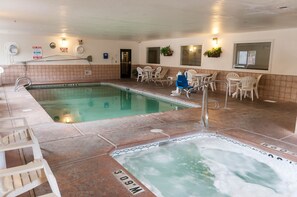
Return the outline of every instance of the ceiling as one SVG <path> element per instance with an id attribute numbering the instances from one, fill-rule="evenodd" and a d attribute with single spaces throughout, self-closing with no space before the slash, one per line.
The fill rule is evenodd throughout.
<path id="1" fill-rule="evenodd" d="M 64 36 L 89 37 L 100 39 L 125 40 L 130 40 L 139 41 L 193 36 L 199 34 L 235 33 L 242 32 L 270 30 L 297 27 L 297 0 L 188 0 L 184 1 L 178 0 L 164 0 L 160 1 L 154 0 L 149 1 L 139 0 L 32 0 L 0 0 L 0 34 L 26 34 L 41 35 Z M 281 10 L 280 7 L 286 7 Z"/>

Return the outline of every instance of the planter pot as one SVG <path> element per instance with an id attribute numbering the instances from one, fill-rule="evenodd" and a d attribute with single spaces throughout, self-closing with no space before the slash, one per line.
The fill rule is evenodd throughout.
<path id="1" fill-rule="evenodd" d="M 169 53 L 171 54 L 164 54 L 164 56 L 172 56 L 173 53 Z"/>
<path id="2" fill-rule="evenodd" d="M 208 57 L 216 58 L 220 57 L 220 54 L 216 55 L 208 55 Z"/>

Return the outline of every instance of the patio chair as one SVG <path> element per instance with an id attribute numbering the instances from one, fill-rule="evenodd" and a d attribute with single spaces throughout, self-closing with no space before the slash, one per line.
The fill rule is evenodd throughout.
<path id="1" fill-rule="evenodd" d="M 218 72 L 213 73 L 211 76 L 208 77 L 205 77 L 205 81 L 204 79 L 205 82 L 209 82 L 209 84 L 211 88 L 212 91 L 215 91 L 216 89 L 216 82 L 215 82 Z"/>
<path id="2" fill-rule="evenodd" d="M 178 75 L 176 82 L 176 87 L 181 91 L 179 92 L 185 91 L 186 93 L 186 95 L 189 99 L 190 95 L 191 91 L 192 93 L 193 87 L 194 86 L 189 85 L 187 79 L 185 75 Z"/>
<path id="3" fill-rule="evenodd" d="M 160 75 L 162 68 L 163 67 L 157 67 L 155 71 L 156 72 L 154 72 L 152 77 L 154 78 L 158 78 Z"/>
<path id="4" fill-rule="evenodd" d="M 255 94 L 257 99 L 259 99 L 258 89 L 259 87 L 259 82 L 261 78 L 263 75 L 264 74 L 260 74 L 257 78 L 257 80 L 254 86 L 254 88 Z"/>
<path id="5" fill-rule="evenodd" d="M 161 83 L 163 87 L 163 82 L 167 82 L 168 86 L 170 84 L 168 83 L 171 83 L 171 81 L 168 77 L 168 75 L 167 77 L 169 69 L 167 68 L 163 68 L 158 76 L 153 79 L 154 83 L 157 85 L 159 83 Z"/>
<path id="6" fill-rule="evenodd" d="M 147 76 L 146 72 L 143 72 L 143 69 L 139 67 L 137 67 L 137 73 L 138 71 L 137 79 L 137 83 L 141 77 L 141 82 L 142 82 L 149 77 Z"/>
<path id="7" fill-rule="evenodd" d="M 229 79 L 231 78 L 235 79 L 235 78 L 239 79 L 240 78 L 238 74 L 233 72 L 230 73 L 229 72 L 226 76 L 226 79 L 228 83 L 227 87 L 228 87 L 229 92 L 229 96 L 231 96 L 231 90 L 232 92 L 231 88 L 233 87 L 237 87 L 237 83 L 239 82 L 237 82 Z"/>
<path id="8" fill-rule="evenodd" d="M 56 180 L 47 162 L 43 159 L 39 159 L 29 163 L 25 165 L 4 169 L 0 169 L 0 196 L 7 197 L 14 197 L 22 194 L 29 191 L 46 182 L 48 182 L 52 191 L 53 192 L 42 196 L 45 197 L 59 197 L 61 196 L 59 188 Z"/>
<path id="9" fill-rule="evenodd" d="M 11 128 L 4 128 L 0 129 L 0 132 L 11 132 L 5 136 L 0 136 L 0 152 L 4 152 L 6 151 L 19 149 L 31 147 L 33 150 L 34 159 L 41 159 L 43 158 L 41 150 L 37 139 L 34 134 L 32 130 L 28 125 L 26 119 L 24 118 L 8 117 L 10 118 L 4 118 L 0 119 L 0 123 L 2 124 L 6 121 L 17 121 L 21 120 L 24 124 L 22 126 L 18 126 Z"/>
<path id="10" fill-rule="evenodd" d="M 254 86 L 256 82 L 256 79 L 254 77 L 248 76 L 247 77 L 243 77 L 237 85 L 237 91 L 239 91 L 240 95 L 240 100 L 242 100 L 242 97 L 244 93 L 244 98 L 246 98 L 248 92 L 252 93 L 251 94 L 251 98 L 253 102 L 253 96 Z"/>
<path id="11" fill-rule="evenodd" d="M 187 78 L 188 83 L 193 86 L 194 86 L 199 83 L 197 82 L 199 81 L 194 80 L 197 79 L 193 77 L 194 74 L 198 74 L 197 73 L 195 70 L 191 69 L 189 71 L 188 69 L 185 73 L 185 74 Z"/>

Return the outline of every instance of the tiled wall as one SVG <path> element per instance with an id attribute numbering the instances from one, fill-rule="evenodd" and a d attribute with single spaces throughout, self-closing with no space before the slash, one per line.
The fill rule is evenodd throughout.
<path id="1" fill-rule="evenodd" d="M 259 95 L 260 99 L 265 100 L 272 100 L 280 102 L 292 102 L 297 103 L 297 76 L 282 75 L 268 74 L 263 74 L 263 75 L 259 83 Z M 217 72 L 219 73 L 217 77 L 218 80 L 225 80 L 227 75 L 230 71 L 211 70 L 201 69 L 194 69 L 201 73 L 210 73 Z M 186 68 L 168 67 L 170 70 L 168 74 L 170 76 L 175 76 L 179 71 L 183 72 L 187 70 Z M 239 72 L 235 72 L 242 76 L 252 76 L 257 77 L 260 73 Z M 225 87 L 224 83 L 219 83 L 217 86 L 219 91 L 225 91 L 226 87 Z M 148 65 L 134 65 L 132 70 L 138 66 L 143 67 Z M 151 66 L 154 67 L 159 67 L 157 66 Z"/>
<path id="2" fill-rule="evenodd" d="M 115 79 L 120 79 L 120 65 L 27 65 L 27 76 L 32 80 L 33 84 L 52 83 L 75 82 L 87 82 L 91 81 L 91 82 L 104 80 Z M 16 79 L 21 76 L 25 76 L 25 67 L 22 65 L 12 65 L 7 67 L 6 67 L 4 72 L 1 77 L 2 77 L 2 84 L 14 84 Z M 93 74 L 89 75 L 85 75 L 85 70 L 91 70 Z"/>
<path id="3" fill-rule="evenodd" d="M 76 82 L 91 82 L 114 79 L 120 79 L 120 65 L 48 65 L 27 65 L 27 76 L 31 79 L 34 84 L 51 83 Z M 261 79 L 259 85 L 259 93 L 260 99 L 266 99 L 284 102 L 287 101 L 297 103 L 297 76 L 264 74 Z M 21 65 L 12 65 L 7 67 L 1 77 L 3 84 L 14 84 L 17 77 L 24 76 L 25 72 L 25 67 Z M 178 71 L 184 71 L 188 69 L 168 67 L 169 69 L 168 76 L 175 76 Z M 254 76 L 256 77 L 261 73 L 237 72 L 240 76 Z M 218 71 L 218 80 L 225 80 L 227 71 Z M 214 73 L 216 70 L 196 69 L 197 72 L 206 73 Z M 218 91 L 225 91 L 225 87 L 222 83 L 218 85 Z M 92 75 L 85 75 L 85 70 L 90 70 L 92 70 Z M 138 66 L 143 67 L 146 65 L 133 65 L 132 70 Z"/>

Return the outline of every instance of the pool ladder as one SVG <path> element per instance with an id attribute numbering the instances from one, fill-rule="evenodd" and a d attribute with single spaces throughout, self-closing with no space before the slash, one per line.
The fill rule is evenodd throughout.
<path id="1" fill-rule="evenodd" d="M 26 77 L 20 77 L 16 79 L 14 90 L 17 91 L 22 87 L 26 87 L 24 88 L 31 86 L 32 84 L 32 82 L 30 78 Z M 25 82 L 26 83 L 21 83 L 21 82 Z"/>

